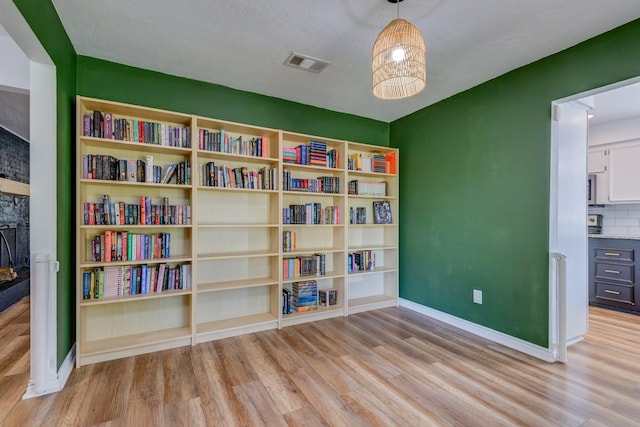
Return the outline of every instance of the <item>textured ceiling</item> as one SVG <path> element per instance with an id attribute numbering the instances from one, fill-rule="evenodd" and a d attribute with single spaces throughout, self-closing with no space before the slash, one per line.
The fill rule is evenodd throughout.
<path id="1" fill-rule="evenodd" d="M 204 81 L 338 111 L 389 122 L 521 66 L 564 49 L 640 17 L 640 0 L 482 0 L 408 0 L 400 3 L 400 15 L 418 27 L 424 35 L 427 48 L 427 88 L 417 96 L 397 101 L 380 101 L 371 94 L 370 54 L 373 42 L 383 27 L 396 16 L 396 6 L 384 0 L 195 0 L 185 1 L 163 0 L 114 0 L 101 2 L 82 0 L 52 0 L 78 54 Z M 284 66 L 283 62 L 292 51 L 331 62 L 325 70 L 317 74 Z"/>

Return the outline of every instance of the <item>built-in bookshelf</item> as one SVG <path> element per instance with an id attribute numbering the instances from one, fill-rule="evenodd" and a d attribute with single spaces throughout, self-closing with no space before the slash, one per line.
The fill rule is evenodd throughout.
<path id="1" fill-rule="evenodd" d="M 352 313 L 397 305 L 398 299 L 398 228 L 397 223 L 398 213 L 398 168 L 399 154 L 398 150 L 349 142 L 348 147 L 347 174 L 349 215 L 347 256 L 348 288 L 348 313 Z"/>
<path id="2" fill-rule="evenodd" d="M 282 308 L 282 326 L 330 317 L 346 315 L 346 294 L 347 290 L 345 266 L 346 234 L 345 215 L 346 209 L 344 160 L 346 153 L 346 142 L 293 133 L 283 132 L 281 150 L 283 166 L 282 217 L 283 234 L 293 233 L 295 240 L 294 251 L 283 253 L 282 288 L 283 297 Z M 317 274 L 293 276 L 283 269 L 287 264 L 292 265 L 295 259 L 316 259 L 322 266 Z M 337 295 L 334 305 L 318 305 L 318 290 L 334 289 Z M 300 301 L 306 299 L 304 303 L 296 304 L 300 292 Z M 304 268 L 304 263 L 297 262 L 294 270 L 300 265 Z M 313 297 L 305 296 L 308 292 L 312 293 Z M 292 303 L 287 303 L 289 297 Z"/>
<path id="3" fill-rule="evenodd" d="M 194 163 L 194 152 L 191 147 L 191 131 L 194 127 L 193 116 L 78 97 L 77 108 L 77 177 L 76 186 L 77 208 L 77 362 L 78 366 L 144 352 L 159 350 L 189 344 L 192 338 L 191 315 L 193 309 L 191 272 L 192 262 L 192 218 L 187 217 L 193 206 L 194 192 L 188 178 L 188 166 Z M 175 167 L 173 175 L 162 183 L 163 174 Z M 176 165 L 183 165 L 179 175 Z"/>
<path id="4" fill-rule="evenodd" d="M 100 100 L 77 97 L 77 117 L 77 366 L 326 318 L 398 304 L 398 205 L 397 150 Z"/>
<path id="5" fill-rule="evenodd" d="M 278 154 L 279 131 L 198 117 L 196 121 L 198 144 L 196 148 L 199 177 L 196 194 L 195 259 L 197 274 L 194 342 L 201 342 L 249 331 L 277 328 L 279 320 L 278 300 L 279 284 L 279 184 L 280 163 Z"/>

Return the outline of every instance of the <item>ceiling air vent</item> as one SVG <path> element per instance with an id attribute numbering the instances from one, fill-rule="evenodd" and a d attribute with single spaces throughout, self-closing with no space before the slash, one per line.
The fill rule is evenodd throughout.
<path id="1" fill-rule="evenodd" d="M 286 60 L 283 65 L 285 65 L 297 68 L 304 70 L 313 72 L 318 73 L 324 69 L 325 67 L 329 65 L 329 62 L 325 61 L 319 59 L 296 53 L 292 53 Z"/>

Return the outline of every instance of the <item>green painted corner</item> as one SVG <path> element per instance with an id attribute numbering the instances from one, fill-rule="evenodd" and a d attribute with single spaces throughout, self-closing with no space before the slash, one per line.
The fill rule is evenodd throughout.
<path id="1" fill-rule="evenodd" d="M 640 19 L 554 55 L 518 69 L 393 122 L 391 126 L 391 146 L 401 148 L 400 219 L 400 295 L 404 298 L 544 347 L 548 344 L 548 323 L 549 305 L 548 282 L 551 109 L 552 101 L 640 75 Z M 472 289 L 483 290 L 483 305 L 472 303 Z"/>
<path id="2" fill-rule="evenodd" d="M 59 369 L 75 340 L 75 323 L 74 319 L 75 295 L 74 289 L 75 283 L 74 265 L 75 255 L 74 245 L 75 235 L 73 217 L 75 198 L 73 182 L 74 174 L 75 119 L 76 69 L 77 55 L 63 27 L 55 9 L 49 0 L 28 1 L 24 0 L 14 0 L 14 4 L 25 18 L 34 33 L 56 66 L 57 120 L 57 210 L 57 252 L 56 256 L 60 263 L 60 267 L 57 277 L 57 360 Z"/>
<path id="3" fill-rule="evenodd" d="M 630 23 L 564 51 L 518 69 L 389 124 L 360 117 L 88 57 L 77 56 L 50 0 L 13 0 L 56 65 L 58 121 L 57 138 L 58 258 L 61 262 L 58 278 L 58 360 L 60 364 L 72 346 L 75 335 L 74 307 L 75 253 L 73 164 L 74 158 L 75 94 L 327 137 L 400 148 L 400 296 L 410 300 L 545 347 L 548 341 L 548 235 L 550 136 L 551 101 L 640 75 L 640 20 Z M 472 289 L 483 289 L 484 304 L 472 304 Z"/>

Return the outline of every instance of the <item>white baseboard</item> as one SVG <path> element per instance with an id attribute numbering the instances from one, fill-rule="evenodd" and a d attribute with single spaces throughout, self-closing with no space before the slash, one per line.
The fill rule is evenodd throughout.
<path id="1" fill-rule="evenodd" d="M 58 378 L 59 390 L 63 389 L 73 369 L 75 364 L 76 350 L 76 345 L 75 342 L 65 358 L 58 372 Z"/>
<path id="2" fill-rule="evenodd" d="M 64 360 L 55 378 L 48 379 L 43 391 L 39 393 L 36 390 L 35 384 L 30 380 L 25 393 L 21 399 L 28 399 L 53 393 L 60 391 L 63 389 L 73 369 L 75 362 L 76 348 L 76 344 L 74 343 Z"/>
<path id="3" fill-rule="evenodd" d="M 528 342 L 489 328 L 425 306 L 400 298 L 400 306 L 411 310 L 458 328 L 507 347 L 547 362 L 554 362 L 555 360 L 551 350 Z"/>

